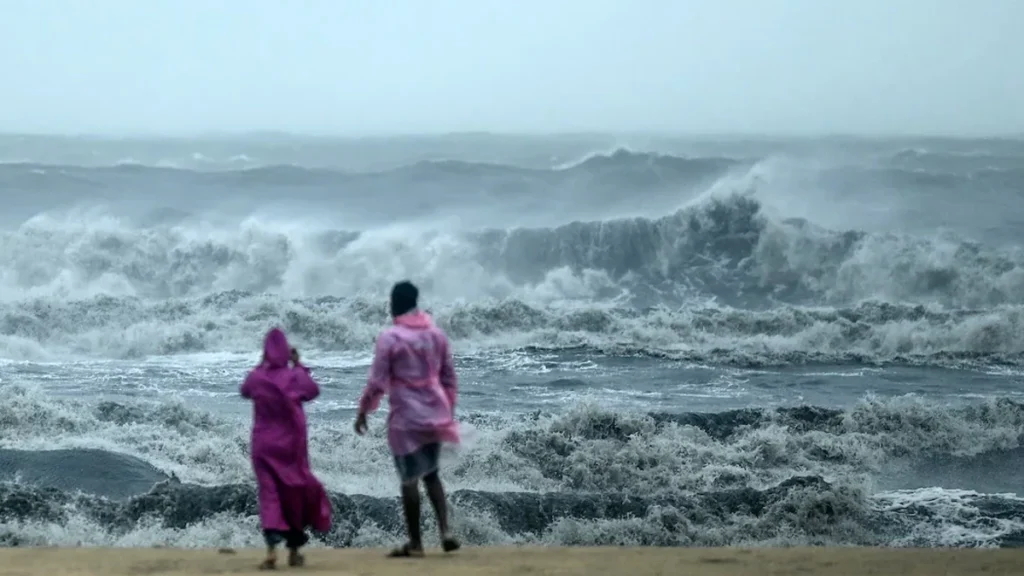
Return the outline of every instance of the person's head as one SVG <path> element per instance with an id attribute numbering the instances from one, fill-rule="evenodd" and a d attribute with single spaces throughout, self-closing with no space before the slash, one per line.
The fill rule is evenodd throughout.
<path id="1" fill-rule="evenodd" d="M 271 368 L 280 368 L 287 367 L 291 356 L 291 348 L 283 331 L 278 328 L 273 328 L 266 334 L 264 345 L 264 362 Z"/>
<path id="2" fill-rule="evenodd" d="M 395 284 L 392 289 L 390 299 L 390 304 L 391 316 L 396 317 L 405 314 L 417 308 L 419 292 L 416 286 L 409 281 L 402 281 Z"/>

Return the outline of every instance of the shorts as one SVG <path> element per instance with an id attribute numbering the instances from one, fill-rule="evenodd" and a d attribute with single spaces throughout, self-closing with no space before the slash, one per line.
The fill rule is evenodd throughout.
<path id="1" fill-rule="evenodd" d="M 289 549 L 297 549 L 303 546 L 308 542 L 309 538 L 305 531 L 293 530 L 286 531 L 272 530 L 264 530 L 264 537 L 268 546 L 272 547 L 276 546 L 283 541 Z"/>
<path id="2" fill-rule="evenodd" d="M 409 454 L 394 456 L 395 467 L 403 484 L 416 481 L 425 476 L 438 470 L 441 450 L 441 445 L 438 441 L 421 446 L 415 451 Z"/>

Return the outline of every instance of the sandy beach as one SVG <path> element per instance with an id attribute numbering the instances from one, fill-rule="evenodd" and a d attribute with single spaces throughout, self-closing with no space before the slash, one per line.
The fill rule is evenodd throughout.
<path id="1" fill-rule="evenodd" d="M 417 576 L 510 576 L 514 575 L 661 576 L 710 576 L 785 575 L 854 576 L 890 574 L 931 576 L 984 574 L 989 576 L 1024 574 L 1024 550 L 817 548 L 772 549 L 698 548 L 507 548 L 468 548 L 449 556 L 433 550 L 425 559 L 385 559 L 384 550 L 318 549 L 307 552 L 307 566 L 295 570 L 282 567 L 277 570 L 343 575 L 407 576 L 414 570 Z M 264 553 L 260 550 L 104 549 L 89 548 L 22 548 L 0 550 L 0 576 L 126 575 L 262 574 L 255 568 Z"/>

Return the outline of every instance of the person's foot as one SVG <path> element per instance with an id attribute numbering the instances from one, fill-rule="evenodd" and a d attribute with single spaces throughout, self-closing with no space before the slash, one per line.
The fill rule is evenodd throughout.
<path id="1" fill-rule="evenodd" d="M 421 558 L 425 555 L 421 544 L 419 545 L 414 545 L 411 543 L 406 543 L 400 547 L 393 549 L 388 555 L 389 558 Z"/>
<path id="2" fill-rule="evenodd" d="M 304 556 L 299 553 L 298 549 L 293 549 L 289 551 L 288 565 L 292 567 L 299 567 L 304 566 Z"/>
<path id="3" fill-rule="evenodd" d="M 461 548 L 460 542 L 454 537 L 449 534 L 442 536 L 442 547 L 445 552 L 453 552 Z"/>
<path id="4" fill-rule="evenodd" d="M 276 557 L 272 556 L 268 556 L 258 567 L 260 571 L 268 570 L 276 570 Z"/>

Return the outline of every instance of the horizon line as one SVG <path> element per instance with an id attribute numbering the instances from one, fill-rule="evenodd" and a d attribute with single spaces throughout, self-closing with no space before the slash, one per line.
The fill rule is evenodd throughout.
<path id="1" fill-rule="evenodd" d="M 9 131 L 0 130 L 0 138 L 43 138 L 97 140 L 190 140 L 265 137 L 346 141 L 375 140 L 430 139 L 460 137 L 497 138 L 524 138 L 528 139 L 551 138 L 649 137 L 657 138 L 753 140 L 785 139 L 790 140 L 880 140 L 913 139 L 974 140 L 1024 140 L 1024 131 L 963 133 L 945 132 L 868 132 L 841 131 L 821 132 L 806 131 L 780 132 L 629 130 L 506 131 L 486 130 L 464 130 L 409 132 L 334 132 L 295 130 L 251 129 L 247 130 L 217 130 L 178 132 L 152 131 L 126 132 L 95 132 Z"/>

